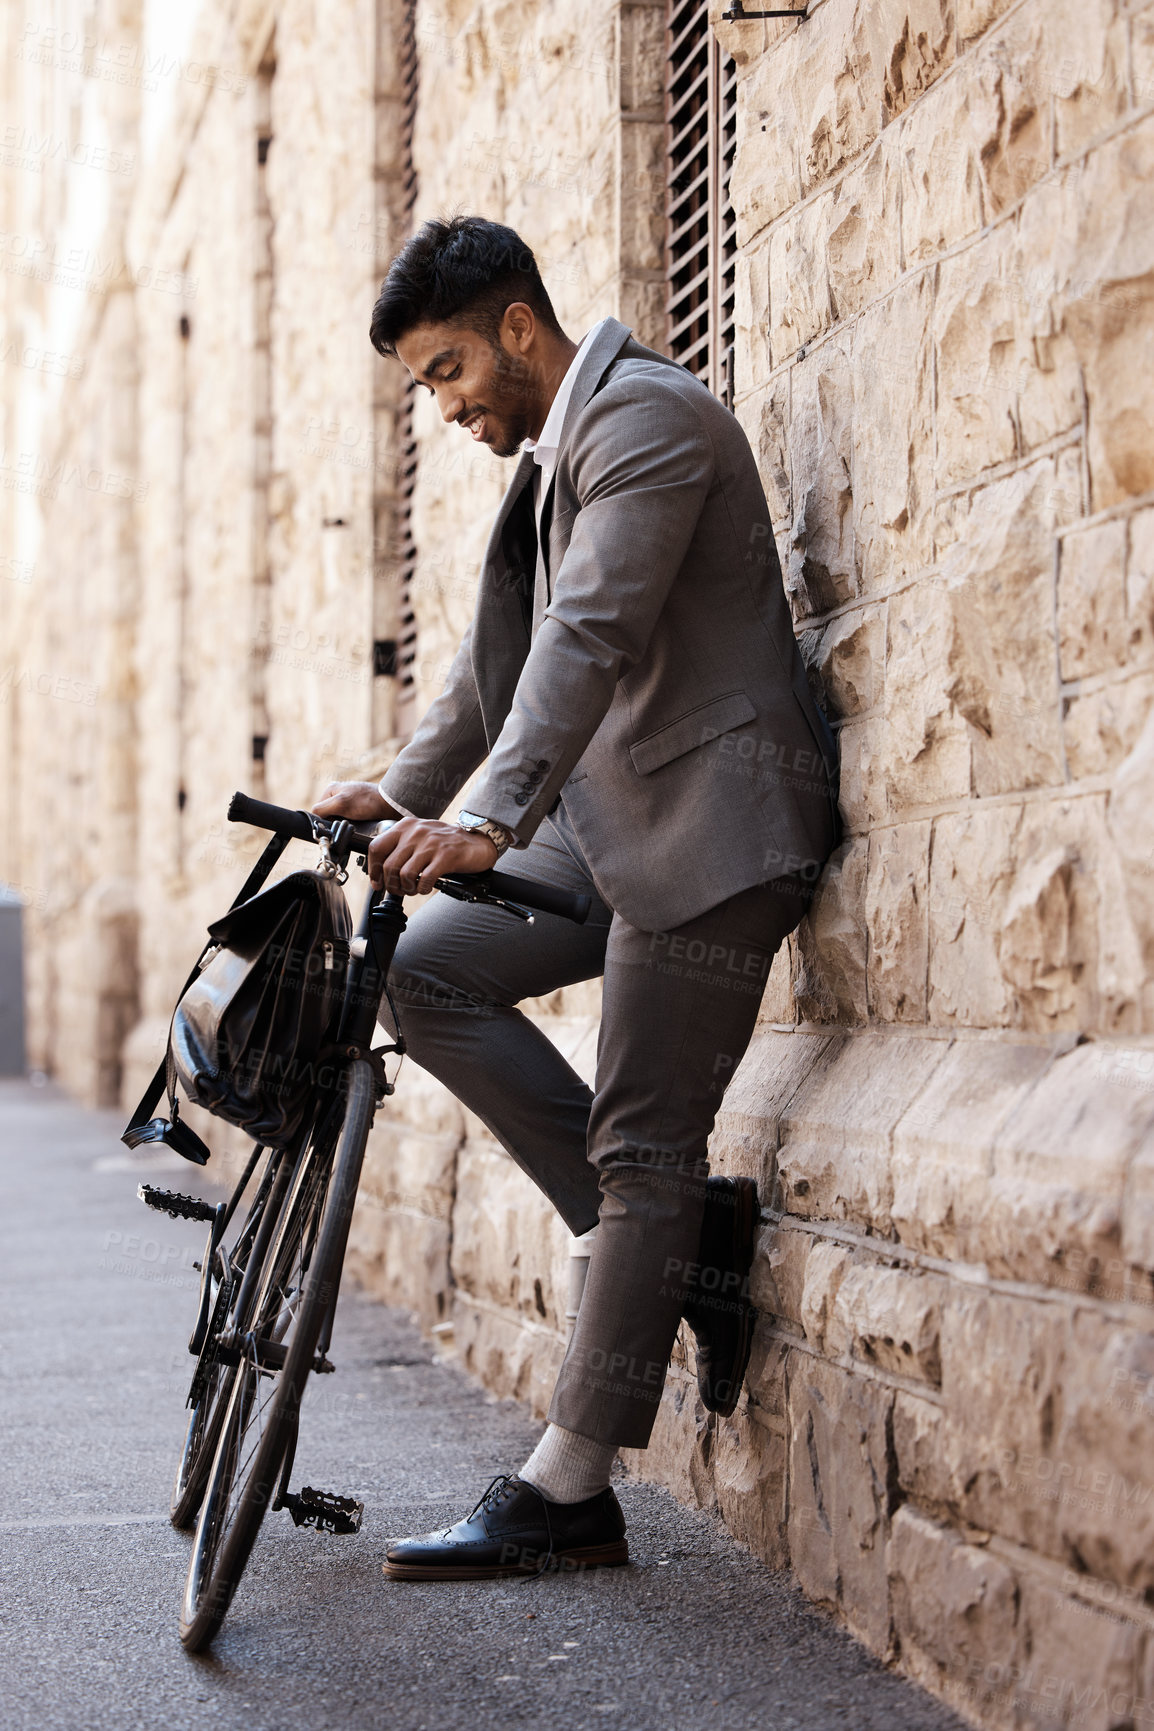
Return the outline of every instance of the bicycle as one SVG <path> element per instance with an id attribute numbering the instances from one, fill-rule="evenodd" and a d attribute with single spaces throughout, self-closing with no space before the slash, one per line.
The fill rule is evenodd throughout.
<path id="1" fill-rule="evenodd" d="M 364 1506 L 354 1498 L 306 1487 L 291 1492 L 301 1401 L 309 1373 L 328 1374 L 335 1368 L 328 1357 L 344 1256 L 368 1136 L 379 1104 L 395 1090 L 385 1071 L 385 1057 L 404 1054 L 403 1034 L 393 1010 L 396 1039 L 374 1049 L 371 1044 L 397 944 L 407 924 L 403 896 L 369 890 L 350 950 L 339 1026 L 316 1075 L 310 1108 L 296 1137 L 285 1148 L 269 1149 L 255 1143 L 227 1202 L 217 1204 L 142 1184 L 137 1193 L 153 1209 L 209 1225 L 196 1313 L 188 1350 L 197 1358 L 187 1401 L 190 1415 L 171 1497 L 170 1518 L 182 1530 L 196 1525 L 180 1620 L 180 1640 L 191 1653 L 208 1646 L 223 1622 L 267 1512 L 287 1510 L 296 1524 L 349 1535 L 359 1530 Z M 274 832 L 233 907 L 259 890 L 290 838 L 318 844 L 322 870 L 344 882 L 351 857 L 364 868 L 369 844 L 379 831 L 288 810 L 236 794 L 228 818 Z M 530 908 L 584 922 L 590 898 L 493 870 L 442 877 L 435 887 L 456 899 L 495 906 L 531 922 Z M 129 1146 L 164 1141 L 201 1162 L 208 1155 L 184 1124 L 155 1119 L 125 1132 Z M 253 1192 L 237 1232 L 229 1234 L 249 1187 Z M 206 963 L 207 947 L 191 977 Z"/>

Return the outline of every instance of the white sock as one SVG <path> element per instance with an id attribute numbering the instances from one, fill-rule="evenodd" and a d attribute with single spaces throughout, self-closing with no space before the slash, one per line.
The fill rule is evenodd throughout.
<path id="1" fill-rule="evenodd" d="M 608 1487 L 611 1466 L 617 1453 L 617 1445 L 603 1444 L 550 1423 L 544 1435 L 517 1477 L 532 1485 L 548 1501 L 565 1504 L 586 1500 Z"/>

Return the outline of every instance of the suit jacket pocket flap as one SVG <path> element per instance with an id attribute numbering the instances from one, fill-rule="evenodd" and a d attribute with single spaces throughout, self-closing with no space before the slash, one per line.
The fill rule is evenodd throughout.
<path id="1" fill-rule="evenodd" d="M 736 692 L 702 705 L 635 743 L 629 748 L 632 761 L 639 774 L 648 774 L 670 761 L 755 717 L 757 708 L 744 692 Z"/>

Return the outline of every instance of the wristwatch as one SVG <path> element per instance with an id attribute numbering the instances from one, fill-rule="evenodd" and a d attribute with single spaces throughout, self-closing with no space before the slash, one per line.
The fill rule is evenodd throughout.
<path id="1" fill-rule="evenodd" d="M 511 833 L 501 824 L 466 810 L 461 810 L 458 814 L 458 826 L 467 832 L 484 835 L 495 844 L 499 858 L 509 847 L 513 839 Z"/>

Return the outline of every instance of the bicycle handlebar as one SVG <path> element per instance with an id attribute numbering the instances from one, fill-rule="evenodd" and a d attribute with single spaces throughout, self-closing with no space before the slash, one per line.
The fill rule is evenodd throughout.
<path id="1" fill-rule="evenodd" d="M 585 923 L 591 908 L 591 897 L 494 869 L 476 874 L 452 874 L 447 881 L 475 893 L 478 900 L 501 898 L 541 911 L 555 914 L 579 924 Z M 314 819 L 308 813 L 279 807 L 237 792 L 233 796 L 228 809 L 228 820 L 247 824 L 307 842 L 315 841 Z M 377 832 L 376 827 L 365 829 L 352 825 L 350 852 L 366 853 Z M 317 820 L 324 825 L 329 820 Z"/>

